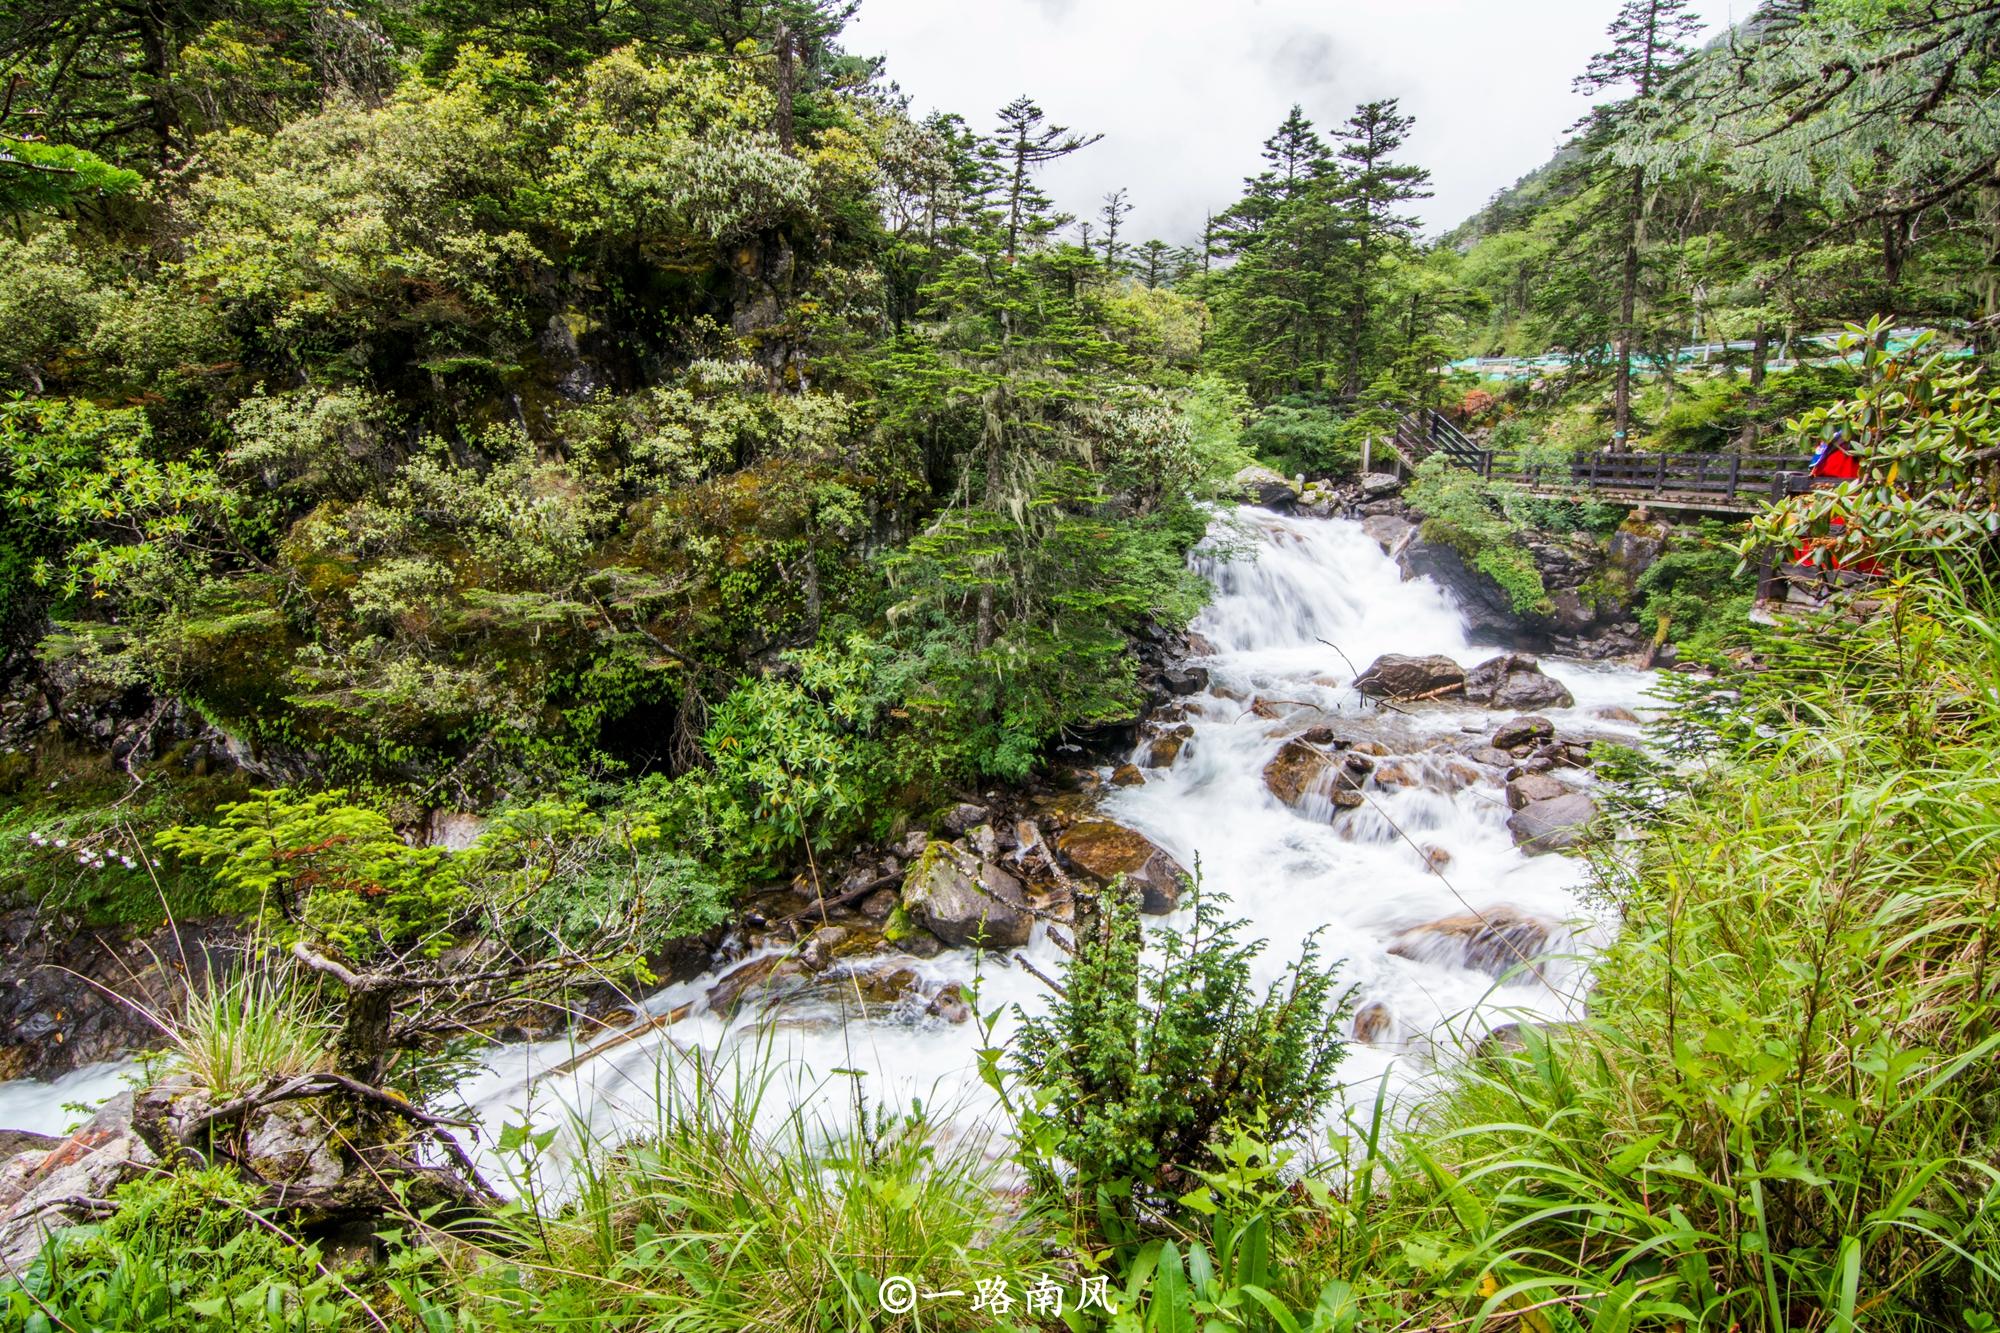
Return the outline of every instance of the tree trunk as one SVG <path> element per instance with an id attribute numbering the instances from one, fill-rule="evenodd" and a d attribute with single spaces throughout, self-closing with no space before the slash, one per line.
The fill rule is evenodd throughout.
<path id="1" fill-rule="evenodd" d="M 796 82 L 794 39 L 789 25 L 780 19 L 775 32 L 775 41 L 777 64 L 776 99 L 777 103 L 775 129 L 782 150 L 789 154 L 793 151 L 795 142 L 794 109 Z"/>
<path id="2" fill-rule="evenodd" d="M 1623 450 L 1629 446 L 1632 341 L 1640 263 L 1640 226 L 1644 200 L 1644 174 L 1636 167 L 1631 177 L 1621 282 L 1620 313 L 1615 340 L 1614 427 L 1612 450 Z"/>
<path id="3" fill-rule="evenodd" d="M 1737 445 L 1738 451 L 1747 452 L 1754 449 L 1762 433 L 1762 427 L 1755 414 L 1763 408 L 1762 389 L 1766 373 L 1765 364 L 1768 353 L 1770 331 L 1767 324 L 1759 322 L 1754 335 L 1749 378 L 1750 393 L 1748 403 L 1752 415 L 1744 424 L 1739 434 Z"/>
<path id="4" fill-rule="evenodd" d="M 389 1052 L 390 1031 L 393 1014 L 393 990 L 385 985 L 371 984 L 364 977 L 361 984 L 348 987 L 345 999 L 345 1020 L 335 1051 L 338 1072 L 371 1086 L 379 1085 Z"/>
<path id="5" fill-rule="evenodd" d="M 998 515 L 1004 502 L 1003 456 L 1005 437 L 1004 390 L 997 387 L 986 393 L 983 402 L 983 429 L 985 456 L 984 505 L 990 511 Z M 983 581 L 978 591 L 975 648 L 982 652 L 991 646 L 997 635 L 994 581 L 989 578 Z"/>

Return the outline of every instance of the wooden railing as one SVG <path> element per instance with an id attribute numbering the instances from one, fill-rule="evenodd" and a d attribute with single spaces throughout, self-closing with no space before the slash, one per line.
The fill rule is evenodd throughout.
<path id="1" fill-rule="evenodd" d="M 1680 454 L 1595 451 L 1552 463 L 1530 462 L 1517 455 L 1483 448 L 1435 410 L 1421 409 L 1400 416 L 1393 441 L 1398 451 L 1412 466 L 1435 453 L 1488 479 L 1511 481 L 1537 490 L 1598 492 L 1612 498 L 1746 511 L 1809 487 L 1810 457 L 1800 455 Z"/>

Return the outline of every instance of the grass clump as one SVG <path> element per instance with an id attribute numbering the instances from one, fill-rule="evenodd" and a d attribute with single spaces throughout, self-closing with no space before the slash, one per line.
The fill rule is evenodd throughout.
<path id="1" fill-rule="evenodd" d="M 163 1026 L 171 1046 L 172 1066 L 220 1098 L 237 1095 L 266 1080 L 282 1079 L 330 1068 L 335 1025 L 319 1001 L 315 989 L 303 983 L 295 968 L 260 951 L 247 954 L 245 965 L 229 976 L 212 977 L 206 986 L 190 985 L 179 1019 Z"/>
<path id="2" fill-rule="evenodd" d="M 524 1209 L 500 1217 L 468 1247 L 459 1236 L 406 1261 L 391 1286 L 421 1326 L 536 1327 L 568 1321 L 595 1328 L 687 1331 L 765 1329 L 986 1330 L 996 1323 L 967 1299 L 938 1300 L 905 1317 L 885 1311 L 883 1283 L 900 1275 L 924 1291 L 972 1290 L 982 1278 L 1013 1282 L 1017 1311 L 1023 1282 L 1056 1267 L 1048 1218 L 1007 1192 L 985 1138 L 946 1128 L 917 1107 L 907 1114 L 867 1114 L 839 1127 L 814 1119 L 805 1096 L 779 1116 L 768 1115 L 769 1071 L 675 1051 L 657 1071 L 660 1112 L 645 1136 L 623 1145 L 593 1144 L 576 1157 L 568 1203 L 551 1200 L 556 1132 L 511 1128 L 501 1141 L 517 1160 Z"/>
<path id="3" fill-rule="evenodd" d="M 1587 1021 L 1528 1035 L 1520 1053 L 1476 1062 L 1403 1138 L 1383 1225 L 1404 1239 L 1377 1274 L 1498 1315 L 1533 1303 L 1568 1312 L 1583 1327 L 1927 1329 L 1976 1327 L 2000 1298 L 1996 1148 L 2000 886 L 1994 855 L 2000 828 L 2000 636 L 1991 589 L 1909 585 L 1873 620 L 1791 633 L 1763 645 L 1771 668 L 1691 690 L 1682 719 L 1701 719 L 1702 761 L 1649 775 L 1658 809 L 1637 859 L 1604 868 L 1626 928 L 1600 967 Z"/>

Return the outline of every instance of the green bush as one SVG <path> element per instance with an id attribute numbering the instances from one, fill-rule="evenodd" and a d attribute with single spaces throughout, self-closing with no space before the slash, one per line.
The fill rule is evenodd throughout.
<path id="1" fill-rule="evenodd" d="M 299 1242 L 257 1210 L 263 1192 L 222 1167 L 151 1176 L 120 1187 L 113 1198 L 118 1210 L 103 1222 L 55 1233 L 25 1276 L 0 1281 L 0 1326 L 32 1333 L 181 1333 L 185 1330 L 221 1333 L 329 1333 L 350 1328 L 357 1311 L 342 1297 L 347 1290 L 322 1262 L 318 1248 Z"/>
<path id="2" fill-rule="evenodd" d="M 1315 477 L 1341 477 L 1357 472 L 1362 455 L 1361 438 L 1348 417 L 1334 409 L 1303 398 L 1291 398 L 1270 405 L 1259 411 L 1242 434 L 1243 445 L 1268 465 L 1286 475 L 1304 474 Z"/>
<path id="3" fill-rule="evenodd" d="M 1693 545 L 1679 544 L 1660 557 L 1636 581 L 1637 613 L 1643 627 L 1665 621 L 1669 638 L 1683 649 L 1697 653 L 1710 653 L 1743 634 L 1755 592 L 1748 577 L 1740 573 L 1733 526 L 1705 520 Z"/>
<path id="4" fill-rule="evenodd" d="M 1107 1219 L 1155 1206 L 1196 1184 L 1196 1173 L 1216 1167 L 1216 1141 L 1227 1127 L 1255 1124 L 1274 1142 L 1307 1127 L 1332 1096 L 1334 1072 L 1346 1052 L 1342 1035 L 1349 1000 L 1336 989 L 1335 969 L 1321 965 L 1317 941 L 1309 941 L 1284 980 L 1260 996 L 1251 983 L 1251 965 L 1264 946 L 1238 940 L 1239 925 L 1222 918 L 1222 902 L 1196 893 L 1194 929 L 1143 937 L 1136 906 L 1122 891 L 1102 895 L 1065 971 L 1064 987 L 1047 1015 L 1023 1019 L 1009 1066 L 1025 1089 L 1017 1132 L 1023 1158 L 1042 1183 L 1063 1185 Z M 1157 964 L 1141 956 L 1148 942 L 1160 950 Z"/>
<path id="5" fill-rule="evenodd" d="M 1422 531 L 1426 539 L 1444 542 L 1458 552 L 1470 567 L 1490 577 L 1505 592 L 1515 609 L 1525 615 L 1550 611 L 1549 595 L 1530 553 L 1518 540 L 1522 525 L 1509 519 L 1504 489 L 1435 454 L 1421 463 L 1405 495 L 1409 503 L 1425 515 Z"/>

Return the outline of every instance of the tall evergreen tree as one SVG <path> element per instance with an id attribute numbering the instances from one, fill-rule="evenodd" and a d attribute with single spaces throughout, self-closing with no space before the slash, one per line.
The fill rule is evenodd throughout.
<path id="1" fill-rule="evenodd" d="M 1348 344 L 1341 387 L 1350 396 L 1362 389 L 1363 368 L 1374 341 L 1373 298 L 1377 264 L 1390 245 L 1415 238 L 1417 219 L 1400 211 L 1403 204 L 1429 197 L 1430 172 L 1420 167 L 1394 161 L 1393 156 L 1404 144 L 1414 119 L 1401 114 L 1397 98 L 1361 103 L 1346 123 L 1337 156 L 1345 167 L 1340 184 L 1350 221 L 1353 243 L 1346 304 Z"/>
<path id="2" fill-rule="evenodd" d="M 1690 11 L 1691 0 L 1625 0 L 1608 30 L 1612 45 L 1595 56 L 1574 83 L 1577 90 L 1592 94 L 1630 87 L 1632 94 L 1627 100 L 1595 109 L 1589 121 L 1591 157 L 1601 171 L 1624 174 L 1623 196 L 1619 203 L 1620 251 L 1619 313 L 1614 331 L 1614 449 L 1623 449 L 1628 442 L 1631 412 L 1631 370 L 1647 201 L 1647 172 L 1643 166 L 1620 167 L 1611 153 L 1613 139 L 1636 124 L 1661 116 L 1668 79 L 1693 52 L 1687 43 L 1700 29 L 1700 19 Z"/>
<path id="3" fill-rule="evenodd" d="M 1003 255 L 1010 263 L 1019 257 L 1024 244 L 1048 235 L 1068 220 L 1055 213 L 1052 202 L 1035 181 L 1035 173 L 1042 167 L 1100 141 L 1102 134 L 1078 134 L 1063 126 L 1048 123 L 1044 111 L 1030 99 L 1022 95 L 999 111 L 999 133 L 986 145 L 985 154 L 1003 173 L 1004 215 L 1005 222 Z"/>
<path id="4" fill-rule="evenodd" d="M 1111 276 L 1115 278 L 1126 270 L 1126 252 L 1130 247 L 1119 239 L 1124 222 L 1132 210 L 1127 190 L 1120 188 L 1106 193 L 1100 213 L 1105 235 L 1104 252 L 1104 263 Z"/>

